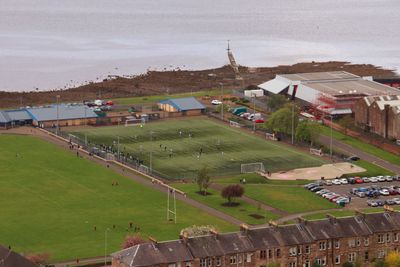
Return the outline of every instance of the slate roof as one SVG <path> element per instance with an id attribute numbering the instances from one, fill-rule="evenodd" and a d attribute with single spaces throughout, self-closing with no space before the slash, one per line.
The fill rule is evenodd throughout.
<path id="1" fill-rule="evenodd" d="M 26 110 L 22 109 L 20 110 L 9 110 L 5 111 L 8 115 L 10 117 L 11 121 L 23 121 L 30 120 L 32 119 L 28 112 Z"/>
<path id="2" fill-rule="evenodd" d="M 187 98 L 181 98 L 169 99 L 158 102 L 161 104 L 168 104 L 174 107 L 179 111 L 196 110 L 201 109 L 205 109 L 205 106 L 198 101 L 195 97 L 191 97 Z"/>
<path id="3" fill-rule="evenodd" d="M 374 233 L 393 231 L 400 231 L 400 212 L 384 212 L 386 213 L 364 214 L 359 214 L 353 217 L 336 218 L 332 217 L 323 220 L 311 221 L 302 221 L 297 224 L 281 226 L 269 226 L 245 230 L 238 232 L 222 234 L 214 234 L 153 244 L 153 243 L 140 244 L 122 251 L 112 254 L 113 257 L 118 259 L 131 267 L 138 267 L 169 263 L 189 261 L 195 258 L 202 258 L 226 255 L 245 252 L 252 252 L 263 249 L 293 246 L 296 245 L 313 243 L 319 240 L 335 239 L 347 237 L 357 237 L 370 235 Z"/>
<path id="4" fill-rule="evenodd" d="M 0 266 L 3 267 L 38 267 L 38 266 L 19 254 L 2 246 L 0 246 Z"/>
<path id="5" fill-rule="evenodd" d="M 7 113 L 4 111 L 0 110 L 0 123 L 7 123 L 11 122 L 11 120 Z"/>
<path id="6" fill-rule="evenodd" d="M 96 118 L 98 117 L 96 113 L 85 105 L 58 105 L 58 116 L 59 120 L 77 119 L 81 119 L 85 118 Z M 34 108 L 30 108 L 26 109 L 29 114 L 33 120 L 38 121 L 53 121 L 57 120 L 57 105 L 52 105 L 50 106 Z"/>

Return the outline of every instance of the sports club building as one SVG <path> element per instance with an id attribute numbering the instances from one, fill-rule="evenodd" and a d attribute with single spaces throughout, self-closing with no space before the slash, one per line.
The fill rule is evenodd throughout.
<path id="1" fill-rule="evenodd" d="M 274 79 L 259 85 L 259 87 L 268 93 L 277 94 L 285 94 L 289 96 L 293 99 L 301 100 L 305 106 L 313 107 L 317 111 L 332 115 L 353 114 L 355 102 L 360 99 L 367 96 L 400 95 L 400 90 L 374 81 L 373 82 L 372 77 L 362 77 L 343 71 L 334 71 L 332 72 L 324 72 L 276 75 Z"/>

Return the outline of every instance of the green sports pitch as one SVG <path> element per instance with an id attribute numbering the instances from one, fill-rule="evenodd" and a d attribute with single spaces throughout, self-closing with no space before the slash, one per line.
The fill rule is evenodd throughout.
<path id="1" fill-rule="evenodd" d="M 100 144 L 111 145 L 120 139 L 120 151 L 127 153 L 144 162 L 146 166 L 152 165 L 152 169 L 162 174 L 169 179 L 193 179 L 200 168 L 206 167 L 212 176 L 223 176 L 241 173 L 241 164 L 262 162 L 266 171 L 281 171 L 304 167 L 320 166 L 324 163 L 322 159 L 292 148 L 284 144 L 263 139 L 236 128 L 230 127 L 206 118 L 186 118 L 184 119 L 172 119 L 135 126 L 117 126 L 76 129 L 70 133 L 82 139 L 86 136 L 91 144 Z"/>

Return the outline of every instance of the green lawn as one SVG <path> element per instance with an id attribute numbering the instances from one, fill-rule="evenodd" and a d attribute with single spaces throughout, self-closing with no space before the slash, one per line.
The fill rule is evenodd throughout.
<path id="1" fill-rule="evenodd" d="M 342 210 L 338 211 L 329 211 L 315 214 L 304 216 L 305 219 L 310 220 L 317 220 L 326 218 L 326 214 L 330 214 L 336 217 L 344 217 L 353 216 L 355 215 L 355 211 L 351 210 Z M 384 209 L 382 208 L 365 208 L 367 209 L 363 209 L 362 212 L 367 213 L 375 213 L 384 212 Z M 394 210 L 400 211 L 400 207 L 398 206 L 393 206 Z"/>
<path id="2" fill-rule="evenodd" d="M 136 126 L 127 127 L 121 126 L 88 128 L 79 130 L 75 130 L 71 133 L 82 138 L 87 134 L 89 141 L 93 143 L 110 145 L 120 136 L 120 147 L 121 151 L 129 152 L 149 166 L 151 153 L 153 169 L 164 174 L 170 179 L 190 179 L 195 177 L 199 169 L 205 166 L 209 169 L 211 175 L 216 176 L 239 174 L 241 163 L 263 162 L 266 169 L 273 171 L 287 170 L 304 167 L 319 166 L 325 163 L 322 159 L 292 148 L 284 144 L 268 141 L 235 128 L 230 127 L 206 118 L 189 118 L 191 119 L 168 120 L 146 124 L 142 127 Z M 204 153 L 199 157 L 200 149 Z M 193 137 L 188 137 L 190 132 Z M 178 134 L 181 130 L 182 135 Z"/>
<path id="3" fill-rule="evenodd" d="M 248 224 L 254 225 L 267 223 L 269 220 L 278 218 L 278 216 L 269 212 L 267 212 L 255 206 L 249 204 L 239 199 L 234 202 L 240 203 L 240 206 L 228 207 L 222 205 L 228 201 L 221 197 L 219 191 L 211 189 L 208 189 L 208 191 L 211 195 L 204 196 L 197 193 L 198 192 L 198 188 L 197 184 L 189 183 L 187 184 L 174 184 L 173 186 L 185 192 L 189 197 L 205 204 L 215 209 L 219 210 L 236 218 Z M 257 215 L 265 217 L 257 219 L 249 215 Z"/>
<path id="4" fill-rule="evenodd" d="M 400 165 L 400 157 L 393 154 L 384 150 L 367 143 L 364 142 L 355 138 L 348 136 L 338 131 L 334 130 L 332 132 L 332 136 L 336 139 L 363 151 L 370 154 L 394 164 Z M 328 136 L 330 136 L 330 128 L 326 127 L 320 127 L 321 134 Z"/>
<path id="5" fill-rule="evenodd" d="M 247 184 L 245 187 L 245 194 L 250 197 L 266 204 L 289 213 L 297 213 L 327 209 L 338 208 L 338 206 L 316 195 L 300 186 L 286 185 L 251 184 Z"/>
<path id="6" fill-rule="evenodd" d="M 182 93 L 176 94 L 167 95 L 167 94 L 163 95 L 159 95 L 140 97 L 118 98 L 112 100 L 118 105 L 131 105 L 138 104 L 155 103 L 162 100 L 170 98 L 194 97 L 211 96 L 220 95 L 221 91 L 219 90 L 209 90 L 207 91 L 203 91 Z"/>
<path id="7" fill-rule="evenodd" d="M 14 250 L 25 253 L 34 252 L 49 252 L 53 261 L 72 259 L 104 255 L 105 229 L 111 229 L 107 232 L 108 240 L 108 252 L 113 252 L 119 249 L 123 238 L 131 231 L 128 226 L 130 221 L 141 228 L 142 234 L 146 237 L 150 235 L 160 240 L 177 239 L 180 229 L 195 224 L 213 224 L 222 231 L 236 231 L 236 227 L 181 202 L 177 202 L 177 224 L 166 221 L 166 195 L 137 183 L 85 159 L 78 158 L 73 154 L 59 148 L 54 145 L 32 137 L 9 135 L 0 135 L 0 200 L 2 204 L 0 219 L 0 243 L 6 246 L 11 245 Z M 117 180 L 120 186 L 111 186 L 113 180 Z"/>

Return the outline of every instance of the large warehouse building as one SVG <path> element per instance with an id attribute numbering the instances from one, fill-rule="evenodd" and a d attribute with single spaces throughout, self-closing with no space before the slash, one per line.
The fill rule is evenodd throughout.
<path id="1" fill-rule="evenodd" d="M 293 98 L 295 98 L 305 102 L 305 105 L 309 105 L 322 112 L 333 115 L 350 114 L 354 111 L 354 105 L 357 100 L 367 96 L 388 95 L 396 95 L 400 94 L 400 90 L 372 81 L 372 77 L 362 77 L 343 71 L 335 71 L 331 72 L 320 72 L 312 73 L 290 74 L 276 75 L 275 79 L 269 81 L 259 85 L 259 87 L 269 93 L 278 94 L 286 94 Z"/>

